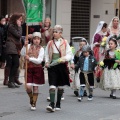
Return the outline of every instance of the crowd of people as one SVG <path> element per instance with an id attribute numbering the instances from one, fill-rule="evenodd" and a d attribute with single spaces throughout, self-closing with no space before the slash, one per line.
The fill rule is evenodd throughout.
<path id="1" fill-rule="evenodd" d="M 20 69 L 21 57 L 23 61 L 23 66 L 25 70 L 25 75 L 26 81 L 25 79 L 26 92 L 28 95 L 30 100 L 31 110 L 36 110 L 36 105 L 39 93 L 38 87 L 45 84 L 44 68 L 46 68 L 48 72 L 49 94 L 49 99 L 50 103 L 45 110 L 52 112 L 56 110 L 61 110 L 61 100 L 63 96 L 65 86 L 70 86 L 74 90 L 74 94 L 78 97 L 78 101 L 82 101 L 84 96 L 88 96 L 89 101 L 93 100 L 93 91 L 95 87 L 99 87 L 104 90 L 111 90 L 110 98 L 116 99 L 116 90 L 120 88 L 120 50 L 119 46 L 120 42 L 120 22 L 118 17 L 114 17 L 111 21 L 109 25 L 104 21 L 100 21 L 92 38 L 90 41 L 93 41 L 89 44 L 85 38 L 81 38 L 79 44 L 79 49 L 75 53 L 74 48 L 71 48 L 67 40 L 62 36 L 63 30 L 62 25 L 55 25 L 52 29 L 51 22 L 50 18 L 46 18 L 43 23 L 41 22 L 37 25 L 32 25 L 28 27 L 28 36 L 26 36 L 26 24 L 24 21 L 24 15 L 20 13 L 16 13 L 11 15 L 9 19 L 4 17 L 0 17 L 0 65 L 1 69 L 4 69 L 4 76 L 3 85 L 5 85 L 9 88 L 19 88 L 22 84 L 19 80 Z M 70 67 L 74 72 L 74 78 L 71 78 Z M 56 90 L 57 92 L 57 100 L 55 100 Z M 29 39 L 27 41 L 26 37 Z"/>

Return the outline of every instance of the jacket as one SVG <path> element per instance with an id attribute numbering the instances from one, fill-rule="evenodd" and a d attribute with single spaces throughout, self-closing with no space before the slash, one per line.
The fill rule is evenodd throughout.
<path id="1" fill-rule="evenodd" d="M 89 59 L 89 65 L 87 73 L 88 72 L 93 72 L 97 64 L 97 62 L 95 58 L 93 57 L 95 56 L 90 55 L 88 59 Z M 79 67 L 82 72 L 83 70 L 85 58 L 83 55 L 81 55 L 78 62 L 75 67 L 75 70 L 78 71 Z"/>
<path id="2" fill-rule="evenodd" d="M 22 31 L 22 27 L 18 27 L 17 25 L 11 24 L 8 26 L 7 40 L 6 43 L 6 54 L 18 54 L 18 48 L 20 44 L 21 46 L 21 41 Z"/>

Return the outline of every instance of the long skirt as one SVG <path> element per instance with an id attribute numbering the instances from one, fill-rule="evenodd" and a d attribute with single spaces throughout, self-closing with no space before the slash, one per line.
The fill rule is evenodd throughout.
<path id="1" fill-rule="evenodd" d="M 116 89 L 120 89 L 120 70 L 118 68 L 114 70 L 115 69 L 110 69 L 110 70 L 107 68 L 105 68 L 103 72 L 103 74 L 100 81 L 101 85 L 101 88 L 105 90 L 108 89 L 109 90 Z"/>

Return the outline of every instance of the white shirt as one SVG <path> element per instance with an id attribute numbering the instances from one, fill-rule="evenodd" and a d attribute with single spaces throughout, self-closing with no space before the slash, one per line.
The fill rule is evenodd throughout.
<path id="1" fill-rule="evenodd" d="M 72 55 L 73 56 L 69 45 L 67 41 L 66 44 L 66 56 L 61 57 L 65 59 L 65 61 L 70 61 L 72 59 Z M 55 45 L 56 43 L 57 48 L 55 46 L 53 43 L 53 53 L 59 53 L 59 51 L 57 49 L 58 48 L 59 49 L 61 41 L 61 38 L 57 40 L 55 40 Z M 45 62 L 49 62 L 50 61 L 49 58 L 48 45 L 49 44 L 47 44 L 45 52 Z"/>
<path id="2" fill-rule="evenodd" d="M 44 48 L 42 46 L 39 52 L 38 58 L 33 57 L 29 57 L 29 61 L 35 63 L 35 64 L 39 64 L 43 61 L 44 55 Z M 22 50 L 21 51 L 21 55 L 24 56 L 26 55 L 26 47 L 23 46 Z M 28 44 L 28 51 L 29 49 L 31 44 Z"/>

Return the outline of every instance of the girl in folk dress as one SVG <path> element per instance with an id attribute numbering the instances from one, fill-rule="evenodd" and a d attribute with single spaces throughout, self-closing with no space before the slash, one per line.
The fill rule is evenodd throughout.
<path id="1" fill-rule="evenodd" d="M 44 73 L 41 63 L 43 60 L 44 54 L 44 50 L 42 46 L 40 45 L 41 41 L 41 36 L 40 32 L 34 32 L 33 35 L 33 39 L 31 44 L 29 44 L 27 43 L 29 42 L 25 42 L 25 46 L 24 46 L 21 51 L 21 55 L 25 56 L 25 59 L 28 61 L 27 66 L 28 64 L 27 73 L 27 81 L 26 86 L 27 84 L 27 90 L 26 90 L 29 97 L 30 98 L 31 110 L 36 110 L 36 104 L 38 96 L 38 86 L 39 86 L 45 83 L 44 78 Z M 28 44 L 28 53 L 26 56 L 26 48 L 24 47 Z"/>
<path id="2" fill-rule="evenodd" d="M 116 99 L 116 95 L 115 92 L 116 94 L 116 89 L 120 89 L 120 73 L 119 66 L 120 60 L 117 60 L 116 57 L 117 57 L 116 54 L 116 50 L 118 46 L 117 42 L 115 38 L 111 37 L 109 40 L 108 45 L 109 43 L 109 50 L 107 50 L 105 58 L 103 61 L 104 63 L 104 69 L 105 67 L 103 74 L 103 82 L 101 79 L 101 81 L 103 85 L 102 87 L 106 90 L 107 89 L 111 90 L 111 92 L 110 97 L 114 99 Z M 114 68 L 115 63 L 119 64 Z"/>
<path id="3" fill-rule="evenodd" d="M 105 46 L 101 46 L 101 44 L 103 37 L 108 36 L 108 33 L 106 32 L 107 30 L 107 25 L 104 21 L 100 21 L 98 25 L 95 33 L 92 40 L 92 47 L 94 55 L 97 61 L 98 62 L 99 62 L 104 59 L 105 53 L 104 55 L 105 51 Z M 95 73 L 96 80 L 98 83 L 100 80 L 100 76 L 102 72 L 99 66 L 97 66 Z M 98 84 L 96 82 L 94 83 Z"/>

